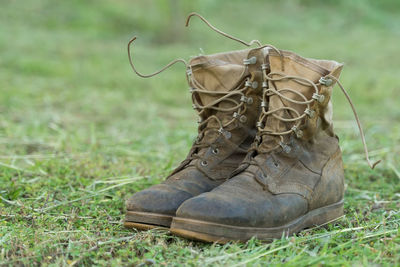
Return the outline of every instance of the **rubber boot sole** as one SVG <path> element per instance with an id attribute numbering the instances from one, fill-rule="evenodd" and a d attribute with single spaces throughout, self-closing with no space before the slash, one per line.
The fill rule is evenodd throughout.
<path id="1" fill-rule="evenodd" d="M 174 217 L 171 224 L 170 233 L 190 239 L 208 242 L 225 243 L 232 241 L 246 241 L 254 237 L 258 238 L 260 240 L 268 240 L 277 239 L 300 231 L 303 229 L 315 226 L 320 226 L 333 221 L 343 216 L 343 200 L 334 204 L 316 209 L 310 211 L 304 215 L 283 226 L 267 228 L 244 227 L 221 224 L 198 220 Z"/>
<path id="2" fill-rule="evenodd" d="M 173 216 L 161 214 L 145 212 L 127 211 L 124 223 L 124 226 L 128 228 L 135 228 L 141 230 L 149 230 L 155 228 L 169 228 L 171 224 L 173 217 Z"/>

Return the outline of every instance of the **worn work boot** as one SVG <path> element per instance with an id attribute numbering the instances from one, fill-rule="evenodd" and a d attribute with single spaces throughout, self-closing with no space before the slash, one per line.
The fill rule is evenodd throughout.
<path id="1" fill-rule="evenodd" d="M 211 191 L 185 201 L 179 208 L 171 226 L 171 232 L 185 237 L 212 242 L 216 241 L 221 243 L 232 240 L 247 240 L 253 237 L 264 240 L 285 236 L 299 231 L 304 228 L 329 222 L 343 216 L 344 175 L 341 152 L 337 136 L 333 133 L 331 93 L 342 69 L 342 65 L 334 61 L 307 59 L 288 51 L 270 50 L 267 58 L 270 64 L 270 73 L 264 72 L 264 89 L 261 115 L 257 124 L 259 131 L 251 150 L 234 177 Z"/>
<path id="2" fill-rule="evenodd" d="M 198 110 L 199 118 L 198 135 L 187 157 L 168 177 L 165 181 L 135 194 L 127 200 L 125 226 L 143 229 L 148 229 L 158 226 L 169 227 L 176 210 L 185 200 L 211 190 L 225 181 L 240 164 L 243 160 L 255 137 L 257 131 L 256 122 L 260 112 L 260 104 L 262 92 L 262 76 L 261 64 L 266 49 L 260 48 L 244 50 L 205 56 L 199 56 L 192 59 L 187 66 L 187 76 L 192 96 L 194 109 Z"/>

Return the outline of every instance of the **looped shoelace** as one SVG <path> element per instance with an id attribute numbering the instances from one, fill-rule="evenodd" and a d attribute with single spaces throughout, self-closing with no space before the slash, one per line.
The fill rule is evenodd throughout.
<path id="1" fill-rule="evenodd" d="M 289 76 L 281 73 L 273 72 L 267 74 L 264 70 L 263 72 L 264 82 L 271 81 L 272 88 L 264 88 L 263 95 L 263 104 L 266 100 L 266 99 L 272 95 L 277 95 L 281 98 L 291 103 L 295 104 L 306 105 L 307 107 L 303 113 L 304 114 L 299 114 L 299 112 L 293 108 L 286 106 L 271 110 L 267 110 L 266 105 L 262 105 L 262 112 L 257 126 L 260 133 L 257 138 L 261 139 L 263 135 L 268 135 L 279 136 L 281 140 L 277 146 L 262 152 L 267 153 L 280 147 L 288 152 L 290 151 L 290 147 L 283 142 L 283 136 L 288 134 L 295 133 L 297 137 L 301 137 L 302 133 L 299 127 L 303 118 L 307 116 L 312 117 L 314 113 L 314 111 L 310 109 L 310 104 L 314 101 L 324 102 L 324 96 L 318 94 L 318 85 L 310 80 L 299 76 Z M 319 84 L 323 84 L 328 78 L 336 81 L 349 103 L 352 109 L 360 134 L 364 149 L 366 160 L 369 166 L 373 169 L 382 160 L 379 160 L 373 163 L 370 160 L 363 130 L 355 108 L 347 92 L 337 78 L 332 75 L 328 75 L 320 78 Z M 276 89 L 273 82 L 284 80 L 292 80 L 302 85 L 309 86 L 313 88 L 315 92 L 312 98 L 308 99 L 301 93 L 290 88 L 286 88 Z M 263 123 L 269 115 L 283 122 L 295 122 L 295 125 L 289 130 L 281 132 L 274 132 L 263 130 Z M 282 110 L 287 110 L 295 113 L 296 117 L 292 118 L 284 118 L 274 113 Z M 293 93 L 301 97 L 304 101 L 300 101 L 289 98 L 282 94 L 284 91 Z M 260 150 L 258 149 L 258 142 L 249 149 L 249 153 Z M 252 164 L 258 164 L 253 160 L 246 162 Z"/>
<path id="2" fill-rule="evenodd" d="M 272 75 L 278 75 L 281 77 L 275 79 L 276 81 L 284 79 L 292 79 L 301 84 L 312 86 L 316 91 L 313 96 L 313 98 L 308 100 L 304 95 L 290 88 L 285 88 L 278 90 L 274 88 L 270 90 L 269 88 L 263 93 L 262 112 L 259 122 L 257 124 L 258 129 L 262 134 L 256 137 L 261 139 L 261 135 L 267 134 L 271 135 L 280 136 L 281 141 L 279 146 L 285 149 L 285 145 L 283 142 L 283 135 L 289 134 L 294 132 L 298 135 L 302 133 L 297 128 L 301 122 L 300 120 L 307 115 L 311 117 L 314 112 L 309 108 L 309 104 L 313 101 L 318 101 L 323 102 L 323 96 L 319 95 L 317 85 L 310 80 L 297 76 L 289 76 L 279 73 L 270 73 L 268 77 L 264 68 L 262 68 L 264 79 L 263 86 L 268 80 L 273 81 Z M 265 111 L 266 95 L 267 93 L 271 95 L 275 94 L 292 103 L 308 105 L 303 114 L 299 114 L 295 109 L 288 107 L 284 107 L 271 111 Z M 271 45 L 263 45 L 257 40 L 253 40 L 250 42 L 246 42 L 238 38 L 232 36 L 216 28 L 203 17 L 195 12 L 189 14 L 186 21 L 186 27 L 189 27 L 190 17 L 197 16 L 213 30 L 222 35 L 249 47 L 254 44 L 258 44 L 259 48 L 268 47 L 278 52 L 283 63 L 283 56 L 278 49 Z M 289 130 L 281 133 L 275 132 L 264 132 L 261 126 L 263 122 L 269 114 L 280 120 L 287 122 L 292 122 L 297 121 L 296 125 Z M 362 141 L 367 162 L 372 169 L 382 160 L 371 163 L 365 139 L 360 120 L 353 104 L 347 92 L 337 78 L 331 75 L 328 75 L 322 78 L 330 78 L 336 81 L 349 103 L 351 107 L 357 123 Z M 172 61 L 158 71 L 148 75 L 145 75 L 137 71 L 132 61 L 130 47 L 137 37 L 135 35 L 128 43 L 128 55 L 130 64 L 134 72 L 140 77 L 147 78 L 157 75 L 173 65 L 177 63 L 183 63 L 188 70 L 189 67 L 187 63 L 184 59 L 177 59 Z M 288 110 L 295 113 L 297 117 L 289 119 L 281 117 L 273 113 L 282 110 Z M 291 92 L 300 96 L 305 101 L 297 101 L 286 97 L 279 92 L 286 91 L 284 90 Z M 214 107 L 216 103 L 207 105 L 201 107 L 203 110 L 212 108 L 218 110 L 218 107 Z M 250 147 L 249 152 L 258 150 L 257 145 Z M 206 120 L 211 120 L 212 118 L 216 117 L 212 115 Z M 283 72 L 284 70 L 284 64 L 280 64 Z M 200 89 L 193 89 L 196 90 L 200 93 Z M 210 144 L 202 144 L 205 146 Z M 219 129 L 222 131 L 223 127 Z M 230 94 L 226 99 L 231 96 Z M 224 111 L 222 108 L 220 111 Z"/>
<path id="3" fill-rule="evenodd" d="M 197 139 L 194 144 L 194 148 L 200 149 L 211 146 L 213 143 L 202 141 L 204 142 L 200 142 L 207 127 L 203 127 L 211 120 L 216 120 L 220 128 L 218 129 L 212 129 L 208 128 L 209 131 L 217 130 L 221 134 L 222 134 L 229 139 L 231 134 L 223 128 L 228 127 L 233 121 L 241 116 L 246 110 L 246 106 L 245 104 L 247 97 L 244 92 L 250 86 L 246 85 L 241 89 L 237 88 L 229 92 L 217 92 L 209 91 L 203 87 L 192 77 L 192 82 L 198 88 L 192 89 L 192 97 L 195 108 L 199 110 L 199 116 L 201 116 L 204 111 L 208 109 L 224 112 L 231 112 L 236 110 L 232 119 L 224 124 L 214 115 L 208 116 L 206 120 L 199 123 L 199 133 Z M 177 63 L 183 63 L 187 70 L 187 77 L 189 85 L 189 76 L 193 73 L 187 62 L 183 59 L 175 59 L 163 67 L 159 70 L 147 75 L 139 72 L 136 68 L 132 60 L 131 47 L 133 43 L 137 38 L 135 35 L 128 43 L 127 47 L 129 62 L 133 71 L 139 76 L 143 78 L 148 78 L 157 75 Z M 191 17 L 196 16 L 200 18 L 204 23 L 213 30 L 222 35 L 249 47 L 256 43 L 261 49 L 261 43 L 257 40 L 253 40 L 250 42 L 246 42 L 240 39 L 230 35 L 216 28 L 203 17 L 195 12 L 189 14 L 186 21 L 186 26 L 188 28 Z M 196 94 L 209 94 L 213 96 L 220 95 L 222 96 L 211 103 L 205 105 L 201 105 L 194 96 Z M 222 108 L 217 105 L 223 101 L 231 102 L 234 106 L 230 108 Z M 241 95 L 240 103 L 232 98 L 237 95 Z M 190 157 L 196 157 L 194 154 Z"/>
<path id="4" fill-rule="evenodd" d="M 247 107 L 246 103 L 250 92 L 248 83 L 244 82 L 244 87 L 243 82 L 237 87 L 231 91 L 225 92 L 212 91 L 208 90 L 195 79 L 191 74 L 188 78 L 196 88 L 191 88 L 192 96 L 194 107 L 198 112 L 199 117 L 202 118 L 202 115 L 208 110 L 213 110 L 220 112 L 233 113 L 232 119 L 224 123 L 217 115 L 209 115 L 206 119 L 199 122 L 197 138 L 193 145 L 193 148 L 205 148 L 213 145 L 216 139 L 222 134 L 226 139 L 230 139 L 231 133 L 225 129 L 232 124 L 237 119 L 238 119 L 246 113 Z M 195 95 L 201 95 L 199 94 L 214 96 L 220 96 L 220 97 L 205 105 L 200 104 Z M 218 134 L 213 141 L 205 141 L 206 131 L 209 135 L 212 132 L 217 132 Z M 225 108 L 218 106 L 223 102 L 230 102 L 234 106 Z M 218 127 L 210 127 L 209 122 L 213 120 L 217 123 Z M 198 158 L 197 154 L 195 153 L 189 157 L 192 159 Z M 251 82 L 253 78 L 248 78 Z M 239 97 L 239 101 L 234 99 Z"/>

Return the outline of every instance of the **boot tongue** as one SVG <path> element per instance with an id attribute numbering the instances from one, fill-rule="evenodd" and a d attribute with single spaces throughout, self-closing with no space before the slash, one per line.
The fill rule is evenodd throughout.
<path id="1" fill-rule="evenodd" d="M 279 75 L 273 75 L 273 73 L 280 73 L 286 76 L 298 76 L 309 80 L 315 83 L 317 83 L 321 76 L 328 74 L 328 71 L 311 61 L 290 52 L 282 51 L 284 57 L 282 58 L 272 50 L 269 57 L 271 71 L 270 75 L 274 78 L 279 78 Z M 311 86 L 304 85 L 297 82 L 292 79 L 284 79 L 279 81 L 269 82 L 269 88 L 275 88 L 276 90 L 289 89 L 297 91 L 306 97 L 306 99 L 311 99 L 315 89 Z M 273 93 L 269 98 L 268 111 L 275 110 L 284 107 L 289 107 L 295 109 L 302 116 L 307 105 L 295 104 L 288 101 Z M 289 130 L 299 121 L 291 122 L 285 122 L 276 118 L 272 114 L 267 117 L 265 124 L 264 130 L 268 132 L 284 132 Z M 281 141 L 281 137 L 276 135 L 264 135 L 260 147 L 264 150 L 268 150 L 273 148 Z M 280 117 L 288 119 L 298 117 L 298 116 L 295 112 L 283 109 L 272 113 Z M 279 93 L 291 99 L 304 102 L 304 99 L 297 94 L 284 90 Z M 284 142 L 287 142 L 290 135 L 286 133 L 283 137 Z M 284 70 L 282 67 L 283 63 Z"/>
<path id="2" fill-rule="evenodd" d="M 208 56 L 200 56 L 192 59 L 190 63 L 192 71 L 193 80 L 191 82 L 191 86 L 197 89 L 212 92 L 220 92 L 227 93 L 239 86 L 245 76 L 249 74 L 242 60 L 246 59 L 250 50 L 242 50 L 233 52 L 217 54 Z M 211 143 L 218 135 L 217 131 L 220 127 L 219 123 L 213 119 L 207 123 L 203 139 Z M 203 120 L 214 114 L 223 124 L 231 120 L 234 111 L 230 112 L 218 111 L 211 109 L 207 109 L 203 117 Z M 222 94 L 195 93 L 194 98 L 195 96 L 201 105 L 208 105 L 225 95 Z M 237 105 L 235 103 L 228 101 L 222 101 L 213 107 L 226 108 L 231 108 Z M 234 96 L 235 101 L 239 102 L 240 96 Z M 215 130 L 210 130 L 212 128 Z"/>

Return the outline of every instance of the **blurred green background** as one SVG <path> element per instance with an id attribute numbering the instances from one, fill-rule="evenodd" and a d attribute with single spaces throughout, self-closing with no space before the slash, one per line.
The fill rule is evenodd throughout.
<path id="1" fill-rule="evenodd" d="M 141 263 L 149 257 L 160 263 L 172 262 L 180 255 L 180 263 L 192 260 L 206 265 L 206 257 L 241 250 L 247 246 L 209 247 L 155 233 L 134 233 L 122 228 L 123 199 L 136 191 L 163 180 L 166 174 L 184 158 L 196 133 L 196 114 L 192 109 L 183 66 L 175 66 L 153 79 L 143 79 L 134 75 L 129 66 L 126 49 L 127 43 L 132 36 L 139 36 L 133 47 L 134 60 L 139 70 L 145 73 L 153 72 L 173 59 L 244 48 L 242 45 L 216 34 L 194 17 L 189 28 L 184 28 L 185 16 L 192 11 L 200 13 L 218 28 L 244 40 L 256 39 L 282 49 L 294 51 L 305 57 L 334 60 L 345 63 L 341 80 L 349 92 L 363 123 L 372 158 L 384 160 L 375 171 L 369 170 L 364 159 L 361 142 L 351 110 L 340 90 L 334 89 L 334 115 L 336 132 L 340 137 L 345 163 L 347 181 L 346 210 L 352 226 L 384 221 L 388 214 L 399 210 L 400 147 L 400 0 L 318 1 L 314 0 L 256 1 L 113 0 L 63 1 L 41 0 L 30 1 L 0 0 L 0 218 L 0 265 L 17 263 L 102 264 Z M 376 241 L 376 251 L 391 250 L 388 254 L 382 253 L 382 262 L 397 262 L 399 251 L 398 238 L 389 245 Z M 342 264 L 352 260 L 363 262 L 362 253 L 350 249 Z M 378 214 L 366 214 L 377 201 L 387 201 Z M 337 253 L 327 251 L 328 259 L 335 260 Z M 106 242 L 100 248 L 92 249 L 94 242 Z M 229 259 L 239 263 L 244 259 L 235 256 Z M 373 256 L 365 258 L 367 263 L 372 262 Z M 274 258 L 279 262 L 283 254 Z M 74 245 L 65 245 L 73 239 Z"/>

